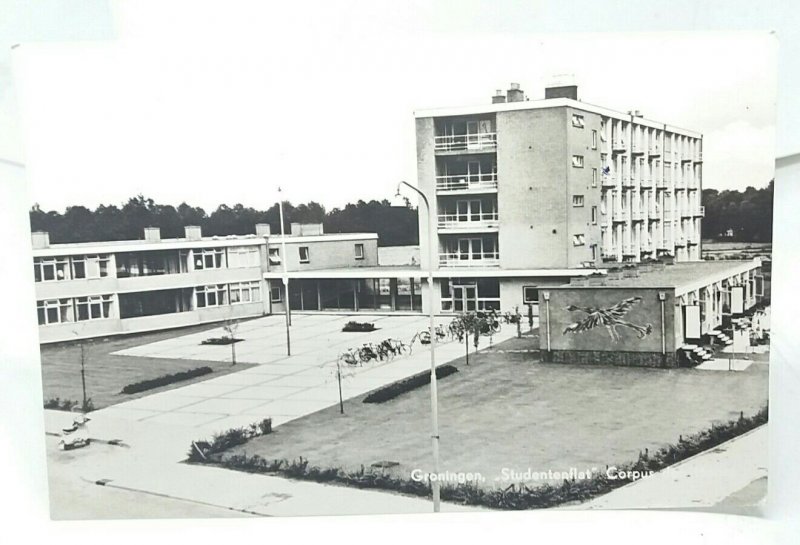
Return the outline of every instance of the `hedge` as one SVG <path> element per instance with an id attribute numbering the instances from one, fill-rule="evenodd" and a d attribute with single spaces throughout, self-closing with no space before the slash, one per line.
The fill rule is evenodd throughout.
<path id="1" fill-rule="evenodd" d="M 633 481 L 633 477 L 623 476 L 636 470 L 640 474 L 663 469 L 673 464 L 710 449 L 766 423 L 768 419 L 768 410 L 766 406 L 753 416 L 745 417 L 741 413 L 739 418 L 687 437 L 680 437 L 677 443 L 661 449 L 651 455 L 646 448 L 636 462 L 616 466 L 620 476 L 616 479 L 609 479 L 604 472 L 600 472 L 585 480 L 565 480 L 559 485 L 548 484 L 533 486 L 522 484 L 512 484 L 504 489 L 495 488 L 485 489 L 473 483 L 457 484 L 443 484 L 441 488 L 441 499 L 464 505 L 474 505 L 497 509 L 516 510 L 547 508 L 574 502 L 584 502 L 612 491 Z M 361 466 L 359 470 L 351 471 L 340 468 L 323 468 L 311 465 L 308 460 L 301 457 L 295 460 L 277 459 L 269 460 L 258 455 L 236 454 L 219 461 L 202 460 L 225 468 L 248 472 L 276 474 L 286 477 L 323 483 L 336 483 L 354 487 L 387 490 L 415 496 L 430 497 L 430 487 L 428 483 L 403 477 L 392 476 L 383 471 L 378 471 Z"/>
<path id="2" fill-rule="evenodd" d="M 224 336 L 226 337 L 212 337 L 201 341 L 200 345 L 228 345 L 243 341 L 243 339 L 230 337 Z"/>
<path id="3" fill-rule="evenodd" d="M 348 321 L 342 329 L 343 332 L 371 332 L 376 330 L 374 323 L 352 321 Z"/>
<path id="4" fill-rule="evenodd" d="M 95 408 L 91 398 L 87 399 L 85 405 L 81 401 L 65 399 L 62 400 L 58 397 L 51 398 L 44 401 L 44 409 L 49 409 L 67 411 L 71 411 L 80 406 L 80 410 L 85 413 L 93 411 Z"/>
<path id="5" fill-rule="evenodd" d="M 201 376 L 212 373 L 213 369 L 207 366 L 204 366 L 172 374 L 167 374 L 153 379 L 149 379 L 127 385 L 121 389 L 121 394 L 130 394 L 137 393 L 167 385 Z"/>
<path id="6" fill-rule="evenodd" d="M 192 442 L 191 448 L 188 453 L 188 460 L 192 462 L 208 462 L 210 457 L 223 452 L 231 448 L 245 443 L 253 438 L 265 435 L 272 433 L 272 423 L 271 418 L 266 418 L 260 421 L 255 422 L 246 427 L 232 428 L 228 430 L 214 435 L 211 440 L 200 440 Z"/>
<path id="7" fill-rule="evenodd" d="M 364 398 L 363 403 L 382 403 L 395 398 L 402 394 L 426 385 L 430 383 L 431 378 L 430 371 L 425 371 L 402 380 L 390 384 L 374 391 Z M 438 380 L 459 371 L 452 365 L 446 364 L 436 368 L 436 376 Z"/>

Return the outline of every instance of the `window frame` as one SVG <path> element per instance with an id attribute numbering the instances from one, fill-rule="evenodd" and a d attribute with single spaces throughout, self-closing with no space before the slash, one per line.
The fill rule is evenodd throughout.
<path id="1" fill-rule="evenodd" d="M 210 284 L 210 285 L 195 286 L 195 300 L 197 309 L 204 308 L 212 308 L 224 306 L 230 304 L 228 284 Z M 214 304 L 209 304 L 209 296 L 212 294 L 215 300 Z M 203 304 L 200 303 L 202 295 Z"/>
<path id="2" fill-rule="evenodd" d="M 585 196 L 582 194 L 573 194 L 572 197 L 572 207 L 575 208 L 581 208 L 585 206 Z"/>
<path id="3" fill-rule="evenodd" d="M 572 113 L 572 125 L 573 127 L 582 129 L 585 128 L 585 120 L 583 115 L 581 114 Z"/>
<path id="4" fill-rule="evenodd" d="M 364 260 L 365 258 L 365 247 L 364 243 L 355 243 L 354 247 L 355 255 L 355 259 L 358 260 Z"/>
<path id="5" fill-rule="evenodd" d="M 582 155 L 572 155 L 572 167 L 575 168 L 584 168 L 584 156 Z"/>
<path id="6" fill-rule="evenodd" d="M 586 245 L 585 234 L 581 233 L 577 233 L 579 234 L 573 234 L 572 239 L 573 243 L 573 247 L 581 247 Z"/>
<path id="7" fill-rule="evenodd" d="M 309 246 L 299 246 L 298 249 L 299 263 L 304 264 L 310 263 L 310 250 Z M 305 250 L 305 257 L 302 256 Z"/>
<path id="8" fill-rule="evenodd" d="M 227 268 L 226 252 L 224 248 L 220 247 L 210 247 L 208 248 L 201 248 L 193 249 L 192 253 L 193 265 L 193 270 L 215 270 Z M 211 266 L 207 265 L 210 259 Z M 199 261 L 200 266 L 197 265 Z"/>
<path id="9" fill-rule="evenodd" d="M 597 225 L 598 221 L 598 208 L 596 205 L 592 205 L 590 211 L 591 209 L 591 224 L 593 225 Z"/>
<path id="10" fill-rule="evenodd" d="M 598 184 L 598 169 L 596 168 L 592 168 L 592 174 L 591 187 L 595 188 Z"/>
<path id="11" fill-rule="evenodd" d="M 523 296 L 523 304 L 528 305 L 536 304 L 538 305 L 540 301 L 539 290 L 539 286 L 527 285 L 522 286 Z M 536 300 L 528 299 L 527 294 L 527 290 L 533 289 L 536 293 Z"/>
<path id="12" fill-rule="evenodd" d="M 270 285 L 270 299 L 271 303 L 282 303 L 283 301 L 282 294 L 283 290 L 280 284 Z M 277 299 L 275 295 L 276 290 L 277 292 Z"/>
<path id="13" fill-rule="evenodd" d="M 596 129 L 592 129 L 592 136 L 591 149 L 596 150 L 598 146 L 598 132 Z"/>
<path id="14" fill-rule="evenodd" d="M 75 311 L 75 321 L 91 321 L 110 318 L 111 311 L 112 295 L 94 295 L 90 296 L 77 297 L 74 299 Z M 86 313 L 86 318 L 81 318 L 81 309 L 85 309 Z M 97 307 L 97 315 L 95 315 L 94 308 Z"/>
<path id="15" fill-rule="evenodd" d="M 262 301 L 260 281 L 246 281 L 229 284 L 229 293 L 228 300 L 230 305 L 257 303 Z M 235 293 L 238 300 L 234 301 Z"/>

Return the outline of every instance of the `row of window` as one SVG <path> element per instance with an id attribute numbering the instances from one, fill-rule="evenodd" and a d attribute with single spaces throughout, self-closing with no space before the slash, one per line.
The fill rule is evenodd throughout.
<path id="1" fill-rule="evenodd" d="M 107 295 L 91 296 L 37 301 L 38 325 L 44 325 L 101 319 L 110 317 L 112 296 Z"/>
<path id="2" fill-rule="evenodd" d="M 92 255 L 72 257 L 58 257 L 34 258 L 34 277 L 36 282 L 52 281 L 72 279 L 99 278 L 108 276 L 109 255 Z"/>
<path id="3" fill-rule="evenodd" d="M 195 288 L 196 304 L 197 308 L 204 308 L 221 306 L 231 304 L 230 305 L 258 302 L 262 300 L 260 281 L 252 281 L 229 284 L 220 284 L 201 286 Z"/>

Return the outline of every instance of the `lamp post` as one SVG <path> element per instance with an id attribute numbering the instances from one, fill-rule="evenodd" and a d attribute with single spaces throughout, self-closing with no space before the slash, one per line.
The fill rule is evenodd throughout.
<path id="1" fill-rule="evenodd" d="M 432 221 L 433 216 L 429 201 L 425 194 L 417 188 L 402 180 L 398 185 L 396 195 L 401 196 L 400 189 L 403 185 L 417 193 L 422 199 L 426 207 L 428 224 L 429 252 L 429 258 L 427 275 L 429 308 L 430 350 L 431 380 L 430 384 L 431 398 L 431 420 L 432 428 L 431 433 L 434 475 L 439 475 L 439 438 L 438 415 L 438 397 L 436 369 L 435 346 L 436 342 L 434 306 L 433 270 L 436 253 L 437 242 Z M 434 512 L 440 512 L 440 486 L 437 479 L 431 479 Z"/>
<path id="2" fill-rule="evenodd" d="M 278 186 L 279 199 L 278 203 L 279 207 L 280 228 L 281 236 L 281 259 L 283 267 L 283 276 L 282 280 L 284 288 L 284 302 L 285 312 L 286 336 L 287 356 L 291 356 L 291 343 L 290 334 L 291 318 L 289 298 L 289 279 L 287 269 L 287 263 L 286 244 L 284 228 L 284 218 L 281 192 L 281 188 Z"/>

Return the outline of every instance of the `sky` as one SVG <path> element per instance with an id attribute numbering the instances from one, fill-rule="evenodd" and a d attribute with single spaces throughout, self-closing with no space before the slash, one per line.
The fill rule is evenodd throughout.
<path id="1" fill-rule="evenodd" d="M 272 3 L 151 1 L 105 3 L 97 0 L 65 13 L 41 12 L 0 28 L 3 44 L 20 43 L 0 65 L 0 123 L 7 120 L 0 142 L 0 158 L 15 158 L 26 165 L 30 202 L 59 211 L 70 204 L 120 203 L 139 193 L 164 203 L 188 202 L 210 210 L 223 203 L 265 208 L 276 202 L 278 185 L 291 202 L 317 201 L 330 208 L 360 199 L 391 198 L 399 181 L 417 182 L 413 111 L 431 107 L 488 103 L 494 90 L 519 82 L 531 100 L 543 97 L 544 87 L 555 74 L 573 74 L 581 100 L 620 111 L 639 109 L 648 118 L 704 133 L 704 187 L 731 190 L 765 186 L 774 173 L 777 40 L 769 32 L 548 33 L 530 32 L 536 17 L 553 18 L 551 3 L 506 1 L 499 10 L 480 0 L 463 2 L 457 12 L 443 2 L 311 2 L 290 4 L 275 12 Z"/>

